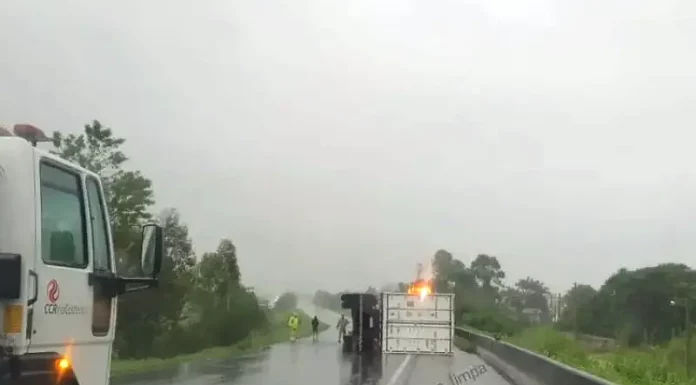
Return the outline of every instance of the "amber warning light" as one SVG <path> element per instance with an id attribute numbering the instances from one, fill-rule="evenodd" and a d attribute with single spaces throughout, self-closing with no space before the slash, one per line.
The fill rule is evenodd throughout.
<path id="1" fill-rule="evenodd" d="M 57 362 L 58 369 L 62 370 L 60 371 L 68 369 L 70 367 L 70 363 L 68 359 L 66 358 L 60 358 Z"/>

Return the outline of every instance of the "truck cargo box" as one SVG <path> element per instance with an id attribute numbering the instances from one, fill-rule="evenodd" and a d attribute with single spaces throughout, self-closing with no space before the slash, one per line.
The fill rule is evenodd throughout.
<path id="1" fill-rule="evenodd" d="M 382 341 L 381 345 L 383 353 L 432 354 L 453 354 L 454 318 L 454 295 L 437 293 L 425 296 L 403 293 L 383 293 L 381 298 L 382 314 Z"/>

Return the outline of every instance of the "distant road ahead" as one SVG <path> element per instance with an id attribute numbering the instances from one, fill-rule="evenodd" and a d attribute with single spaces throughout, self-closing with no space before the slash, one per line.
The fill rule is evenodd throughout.
<path id="1" fill-rule="evenodd" d="M 498 374 L 486 366 L 478 356 L 459 351 L 452 356 L 385 355 L 382 364 L 381 376 L 376 364 L 364 360 L 359 360 L 353 355 L 343 355 L 338 344 L 335 326 L 340 316 L 334 312 L 319 308 L 307 301 L 302 301 L 299 306 L 304 311 L 311 316 L 316 314 L 320 320 L 329 324 L 330 328 L 321 334 L 318 342 L 312 342 L 311 338 L 301 339 L 294 343 L 283 343 L 272 346 L 268 351 L 252 358 L 223 361 L 211 360 L 201 364 L 184 365 L 174 377 L 126 384 L 116 382 L 112 385 L 162 385 L 166 384 L 187 385 L 211 385 L 215 384 L 240 385 L 385 385 L 462 385 L 473 381 L 481 385 L 510 385 Z M 450 373 L 459 374 L 474 370 L 485 367 L 476 379 L 470 379 L 460 384 L 453 384 L 449 377 Z"/>

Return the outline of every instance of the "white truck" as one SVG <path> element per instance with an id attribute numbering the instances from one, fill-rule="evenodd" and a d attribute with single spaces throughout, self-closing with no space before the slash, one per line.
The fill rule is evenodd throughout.
<path id="1" fill-rule="evenodd" d="M 365 293 L 345 293 L 341 296 L 342 308 L 351 310 L 353 329 L 352 333 L 346 335 L 343 340 L 343 352 L 378 352 L 389 354 L 430 354 L 449 355 L 453 354 L 454 320 L 454 294 L 432 293 L 428 286 L 428 290 L 403 293 L 383 293 L 376 295 Z"/>
<path id="2" fill-rule="evenodd" d="M 454 294 L 429 294 L 425 295 L 402 293 L 382 293 L 381 297 L 382 315 L 382 322 L 381 345 L 383 353 L 430 354 L 451 355 L 454 350 L 453 341 L 455 324 L 453 307 L 454 301 Z"/>
<path id="3" fill-rule="evenodd" d="M 0 129 L 0 385 L 105 385 L 109 383 L 110 364 L 116 323 L 117 297 L 124 293 L 156 286 L 163 253 L 163 228 L 154 224 L 142 227 L 141 262 L 143 277 L 129 278 L 117 276 L 109 217 L 100 179 L 97 175 L 81 167 L 35 147 L 37 136 L 46 138 L 38 129 L 28 130 L 25 124 L 16 134 L 24 134 L 24 139 Z M 27 132 L 35 134 L 33 138 L 26 136 Z"/>

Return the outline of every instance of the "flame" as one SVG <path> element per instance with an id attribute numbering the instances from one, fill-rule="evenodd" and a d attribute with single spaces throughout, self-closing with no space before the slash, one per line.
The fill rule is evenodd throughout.
<path id="1" fill-rule="evenodd" d="M 429 294 L 429 291 L 427 287 L 424 287 L 420 289 L 420 298 L 422 302 Z"/>
<path id="2" fill-rule="evenodd" d="M 424 300 L 428 295 L 432 294 L 432 289 L 428 281 L 419 281 L 410 285 L 408 289 L 408 294 L 417 295 L 419 296 L 421 300 Z"/>

